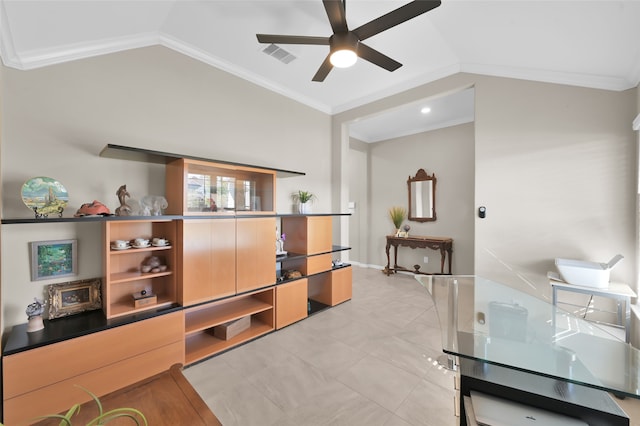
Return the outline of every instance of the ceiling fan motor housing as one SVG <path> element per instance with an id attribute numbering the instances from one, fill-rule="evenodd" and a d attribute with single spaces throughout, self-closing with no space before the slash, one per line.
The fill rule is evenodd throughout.
<path id="1" fill-rule="evenodd" d="M 329 40 L 330 48 L 332 53 L 339 50 L 345 50 L 345 49 L 354 51 L 357 54 L 358 45 L 360 41 L 356 35 L 351 32 L 346 32 L 344 33 L 336 33 L 331 36 Z"/>

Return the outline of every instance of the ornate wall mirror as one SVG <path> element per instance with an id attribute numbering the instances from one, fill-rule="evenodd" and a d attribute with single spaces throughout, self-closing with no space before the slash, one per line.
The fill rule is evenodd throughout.
<path id="1" fill-rule="evenodd" d="M 408 198 L 409 202 L 408 215 L 408 220 L 420 222 L 435 221 L 436 219 L 435 197 L 436 185 L 437 180 L 435 174 L 431 175 L 427 174 L 424 169 L 419 169 L 414 178 L 410 176 L 407 182 L 408 186 Z"/>

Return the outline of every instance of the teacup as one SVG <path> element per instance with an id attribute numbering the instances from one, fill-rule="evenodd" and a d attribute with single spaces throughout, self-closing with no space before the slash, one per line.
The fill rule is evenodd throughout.
<path id="1" fill-rule="evenodd" d="M 124 240 L 115 240 L 113 244 L 115 248 L 126 248 L 128 245 L 128 241 Z"/>
<path id="2" fill-rule="evenodd" d="M 134 240 L 134 244 L 139 247 L 146 246 L 148 245 L 149 241 L 149 240 L 142 238 L 137 238 Z"/>
<path id="3" fill-rule="evenodd" d="M 163 238 L 153 238 L 153 244 L 157 246 L 163 246 L 167 244 L 167 240 Z"/>

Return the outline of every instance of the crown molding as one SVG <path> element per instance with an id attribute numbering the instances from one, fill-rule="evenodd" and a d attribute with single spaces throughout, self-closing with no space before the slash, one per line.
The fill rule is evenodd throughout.
<path id="1" fill-rule="evenodd" d="M 155 45 L 159 44 L 158 34 L 154 32 L 90 41 L 51 48 L 26 51 L 19 56 L 7 46 L 7 51 L 3 50 L 3 62 L 7 66 L 22 70 L 30 70 L 71 61 L 93 57 L 112 53 Z M 5 31 L 3 27 L 2 34 L 3 40 L 5 37 Z M 9 35 L 8 40 L 12 40 Z M 6 43 L 10 45 L 10 41 Z"/>
<path id="2" fill-rule="evenodd" d="M 633 88 L 638 84 L 626 78 L 599 76 L 589 74 L 558 72 L 535 69 L 495 66 L 480 64 L 463 63 L 461 66 L 461 72 L 465 72 L 484 75 L 549 83 L 615 91 L 621 91 Z"/>
<path id="3" fill-rule="evenodd" d="M 222 70 L 319 111 L 330 115 L 337 114 L 434 81 L 461 72 L 574 86 L 619 91 L 637 87 L 640 73 L 640 63 L 628 78 L 606 77 L 575 73 L 568 73 L 508 67 L 499 67 L 480 64 L 461 63 L 452 64 L 390 87 L 378 91 L 374 91 L 363 97 L 332 107 L 279 84 L 275 84 L 259 75 L 216 57 L 205 51 L 172 36 L 161 32 L 152 32 L 90 41 L 51 48 L 26 51 L 18 54 L 15 49 L 9 23 L 6 17 L 4 2 L 0 2 L 0 52 L 3 62 L 6 66 L 22 70 L 29 70 L 70 61 L 88 58 L 138 48 L 160 45 Z"/>

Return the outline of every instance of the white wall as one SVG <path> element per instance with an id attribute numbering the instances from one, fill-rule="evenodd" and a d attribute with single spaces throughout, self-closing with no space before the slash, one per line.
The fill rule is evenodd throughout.
<path id="1" fill-rule="evenodd" d="M 475 226 L 475 273 L 538 294 L 546 295 L 550 292 L 546 272 L 554 269 L 553 258 L 564 257 L 603 261 L 621 252 L 627 259 L 612 271 L 612 279 L 636 285 L 635 209 L 636 145 L 631 123 L 637 112 L 637 89 L 615 92 L 468 74 L 458 74 L 334 116 L 332 137 L 336 146 L 344 144 L 336 129 L 355 119 L 431 96 L 437 96 L 471 87 L 475 87 L 475 205 L 469 207 Z M 474 215 L 479 205 L 487 206 L 487 219 L 479 219 Z M 340 199 L 340 194 L 334 194 L 334 201 Z"/>
<path id="2" fill-rule="evenodd" d="M 453 272 L 460 274 L 473 273 L 473 224 L 474 168 L 474 135 L 473 124 L 465 124 L 369 144 L 366 168 L 362 173 L 369 176 L 369 204 L 359 209 L 368 211 L 367 231 L 359 251 L 352 254 L 352 260 L 382 268 L 387 262 L 385 251 L 386 237 L 396 231 L 388 215 L 388 211 L 393 205 L 408 208 L 408 193 L 407 180 L 422 168 L 429 174 L 436 176 L 436 221 L 423 223 L 405 220 L 410 227 L 410 234 L 417 235 L 450 237 L 454 239 Z M 436 251 L 399 248 L 398 264 L 410 268 L 417 264 L 421 266 L 421 271 L 440 272 L 440 254 Z M 361 228 L 360 216 L 354 214 L 349 225 Z M 358 189 L 355 185 L 350 188 L 350 194 Z M 426 255 L 429 260 L 427 264 L 422 263 Z M 393 265 L 393 248 L 390 254 Z"/>
<path id="3" fill-rule="evenodd" d="M 119 186 L 126 183 L 133 196 L 164 193 L 164 166 L 98 157 L 99 152 L 108 143 L 305 172 L 307 176 L 278 179 L 277 212 L 291 213 L 290 193 L 297 189 L 309 190 L 317 194 L 315 212 L 331 212 L 331 176 L 330 117 L 322 113 L 221 71 L 162 47 L 149 47 L 28 71 L 3 68 L 2 73 L 3 126 L 2 131 L 2 218 L 30 217 L 31 213 L 21 202 L 20 188 L 27 179 L 36 176 L 52 176 L 64 184 L 69 192 L 71 202 L 64 216 L 72 216 L 81 204 L 98 198 L 113 210 L 119 205 L 115 193 Z M 28 242 L 77 237 L 80 251 L 78 279 L 101 277 L 100 224 L 2 225 L 2 281 L 4 328 L 27 321 L 24 310 L 33 297 L 43 295 L 43 286 L 55 281 L 29 281 Z"/>

